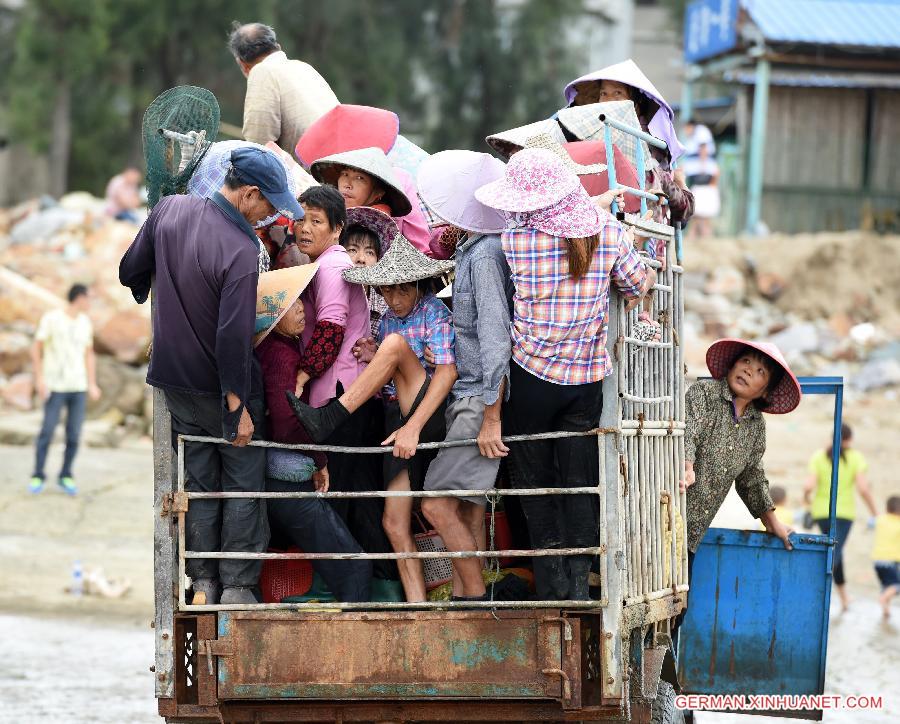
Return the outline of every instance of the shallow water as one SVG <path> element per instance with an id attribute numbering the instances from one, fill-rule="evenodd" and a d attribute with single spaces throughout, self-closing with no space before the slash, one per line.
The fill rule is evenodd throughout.
<path id="1" fill-rule="evenodd" d="M 83 723 L 110 724 L 157 724 L 163 721 L 156 714 L 153 674 L 148 670 L 153 661 L 153 636 L 150 628 L 134 624 L 101 622 L 90 619 L 71 619 L 0 614 L 0 645 L 4 654 L 0 661 L 0 721 L 18 724 L 37 722 L 57 724 Z"/>
<path id="2" fill-rule="evenodd" d="M 153 674 L 148 670 L 153 660 L 153 635 L 146 625 L 101 622 L 95 619 L 71 619 L 0 614 L 0 639 L 4 655 L 0 661 L 0 722 L 27 724 L 31 722 L 114 724 L 148 724 L 160 722 L 153 697 Z M 844 695 L 883 695 L 886 707 L 880 711 L 826 711 L 824 721 L 830 724 L 877 724 L 900 721 L 900 607 L 895 600 L 893 623 L 882 622 L 877 604 L 871 596 L 855 599 L 848 614 L 832 612 L 825 693 Z M 695 720 L 707 724 L 782 724 L 786 719 L 699 712 Z"/>

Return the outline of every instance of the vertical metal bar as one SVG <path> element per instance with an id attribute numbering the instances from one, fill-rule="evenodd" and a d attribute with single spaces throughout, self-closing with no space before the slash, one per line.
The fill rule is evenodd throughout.
<path id="1" fill-rule="evenodd" d="M 761 215 L 761 202 L 763 187 L 765 149 L 770 77 L 770 61 L 761 56 L 757 61 L 753 105 L 747 188 L 747 208 L 745 230 L 752 235 L 757 233 Z"/>
<path id="2" fill-rule="evenodd" d="M 624 596 L 623 587 L 627 561 L 624 554 L 624 513 L 622 480 L 619 468 L 619 453 L 622 448 L 622 434 L 604 435 L 606 474 L 606 516 L 607 550 L 605 556 L 607 567 L 604 597 L 609 604 L 601 608 L 603 632 L 612 634 L 612 638 L 604 641 L 603 650 L 604 677 L 601 683 L 601 703 L 621 703 L 624 697 L 625 668 L 621 634 Z M 622 403 L 618 394 L 620 375 L 609 375 L 604 381 L 603 413 L 601 419 L 601 426 L 621 429 Z M 610 316 L 607 345 L 612 354 L 619 347 L 619 367 L 624 353 L 618 343 L 621 332 L 618 313 Z M 610 299 L 610 309 L 620 310 L 624 303 L 617 293 Z"/>
<path id="3" fill-rule="evenodd" d="M 829 523 L 830 537 L 835 539 L 836 531 L 836 503 L 837 499 L 842 432 L 842 410 L 843 384 L 836 387 L 835 398 L 832 450 L 832 470 L 829 509 Z"/>
<path id="4" fill-rule="evenodd" d="M 604 123 L 604 140 L 606 153 L 608 178 L 610 191 L 616 189 L 618 185 L 616 178 L 614 149 L 612 141 L 611 128 L 608 123 Z M 611 207 L 612 214 L 616 214 L 619 211 L 617 202 L 614 200 Z"/>
<path id="5" fill-rule="evenodd" d="M 678 264 L 682 263 L 683 253 L 683 239 L 682 224 L 679 220 L 674 223 L 674 234 L 676 245 L 676 253 Z"/>
<path id="6" fill-rule="evenodd" d="M 646 438 L 638 435 L 637 442 L 637 462 L 633 476 L 634 481 L 632 488 L 637 491 L 639 528 L 639 538 L 640 542 L 642 595 L 650 593 L 652 588 L 651 573 L 651 555 L 649 542 L 647 537 L 649 528 L 647 517 L 648 491 L 645 482 L 647 478 L 646 471 L 647 467 L 646 463 L 647 451 Z"/>
<path id="7" fill-rule="evenodd" d="M 673 268 L 673 287 L 675 291 L 674 310 L 676 322 L 672 333 L 677 336 L 677 343 L 674 347 L 675 353 L 676 374 L 674 376 L 677 392 L 675 396 L 677 403 L 675 420 L 682 423 L 685 421 L 685 400 L 686 388 L 683 345 L 684 341 L 683 330 L 684 307 L 683 288 L 683 272 L 676 272 Z M 677 496 L 684 540 L 681 557 L 681 583 L 688 583 L 687 560 L 686 513 L 686 496 L 678 492 Z M 677 481 L 683 475 L 685 462 L 684 445 L 684 438 L 680 436 L 676 442 L 676 467 Z"/>
<path id="8" fill-rule="evenodd" d="M 600 530 L 599 545 L 604 550 L 599 559 L 600 591 L 601 591 L 600 605 L 605 606 L 609 604 L 609 599 L 607 590 L 609 537 L 606 524 L 607 512 L 607 490 L 610 486 L 611 481 L 607 481 L 606 458 L 606 435 L 598 435 L 597 440 L 598 462 L 598 489 Z"/>
<path id="9" fill-rule="evenodd" d="M 636 165 L 639 188 L 641 190 L 645 190 L 646 180 L 646 176 L 644 152 L 643 144 L 638 141 L 636 155 Z M 645 215 L 647 208 L 647 199 L 641 195 L 640 200 L 641 216 Z"/>
<path id="10" fill-rule="evenodd" d="M 661 481 L 659 461 L 659 443 L 661 438 L 653 436 L 650 440 L 650 463 L 652 467 L 653 509 L 653 529 L 652 529 L 655 563 L 654 568 L 655 577 L 654 592 L 658 591 L 664 587 L 664 557 L 662 513 L 661 502 Z"/>
<path id="11" fill-rule="evenodd" d="M 185 592 L 185 581 L 186 577 L 185 564 L 186 535 L 185 528 L 185 512 L 178 512 L 178 577 L 177 581 L 178 609 L 183 610 L 186 605 Z M 179 493 L 185 492 L 185 467 L 184 452 L 185 442 L 179 435 L 177 449 L 178 467 L 177 489 Z"/>
<path id="12" fill-rule="evenodd" d="M 162 515 L 164 499 L 173 493 L 171 427 L 171 419 L 166 405 L 164 392 L 158 388 L 153 388 L 154 485 L 154 623 L 155 645 L 155 697 L 160 698 L 174 698 L 175 662 L 173 625 L 174 617 L 173 579 L 175 567 L 174 542 L 171 517 Z"/>
<path id="13" fill-rule="evenodd" d="M 624 437 L 626 467 L 629 475 L 626 522 L 627 535 L 625 540 L 626 550 L 628 554 L 628 567 L 627 576 L 629 598 L 638 595 L 639 587 L 639 577 L 640 565 L 638 555 L 638 531 L 637 492 L 633 488 L 631 481 L 632 467 L 632 453 L 635 443 L 635 437 Z"/>

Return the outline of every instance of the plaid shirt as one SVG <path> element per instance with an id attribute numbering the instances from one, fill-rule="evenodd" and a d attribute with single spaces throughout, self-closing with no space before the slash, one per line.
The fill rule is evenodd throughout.
<path id="1" fill-rule="evenodd" d="M 388 308 L 382 316 L 377 339 L 380 344 L 389 334 L 397 333 L 403 336 L 426 370 L 432 369 L 425 361 L 424 352 L 426 345 L 434 354 L 436 364 L 455 364 L 455 335 L 451 314 L 447 307 L 431 293 L 423 297 L 406 317 L 400 319 Z"/>
<path id="2" fill-rule="evenodd" d="M 600 232 L 600 242 L 587 274 L 576 282 L 568 275 L 567 240 L 532 229 L 523 228 L 508 230 L 502 234 L 503 249 L 510 267 L 514 284 L 513 357 L 518 364 L 541 379 L 563 385 L 587 384 L 601 380 L 613 369 L 606 350 L 610 281 L 627 297 L 638 297 L 646 277 L 646 271 L 636 251 L 625 241 L 623 228 L 610 216 Z"/>
<path id="3" fill-rule="evenodd" d="M 237 140 L 214 142 L 206 152 L 187 183 L 187 190 L 189 194 L 206 198 L 211 198 L 213 194 L 219 191 L 223 185 L 226 175 L 231 163 L 231 153 L 238 148 L 257 148 L 272 154 L 282 162 L 287 176 L 290 193 L 295 197 L 299 196 L 301 191 L 289 168 L 279 156 L 263 146 L 250 142 Z"/>

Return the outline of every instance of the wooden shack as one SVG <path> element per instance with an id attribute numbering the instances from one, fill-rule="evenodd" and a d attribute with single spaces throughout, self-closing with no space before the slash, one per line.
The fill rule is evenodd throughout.
<path id="1" fill-rule="evenodd" d="M 757 233 L 765 229 L 790 232 L 871 228 L 900 231 L 900 0 L 696 0 L 686 10 L 685 51 L 689 66 L 681 111 L 686 119 L 698 95 L 726 93 L 734 98 L 738 172 L 724 176 L 722 192 L 726 218 L 732 227 L 721 231 Z"/>

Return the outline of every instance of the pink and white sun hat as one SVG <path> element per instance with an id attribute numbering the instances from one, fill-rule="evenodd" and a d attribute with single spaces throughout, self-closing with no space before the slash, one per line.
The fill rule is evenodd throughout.
<path id="1" fill-rule="evenodd" d="M 767 396 L 767 406 L 761 410 L 771 414 L 787 414 L 798 406 L 802 397 L 801 386 L 778 347 L 773 343 L 746 340 L 735 338 L 726 338 L 717 341 L 711 345 L 706 354 L 707 367 L 714 378 L 720 379 L 726 376 L 745 348 L 751 348 L 769 357 L 784 370 L 784 375 L 778 384 Z"/>
<path id="2" fill-rule="evenodd" d="M 559 156 L 547 150 L 535 148 L 520 151 L 514 154 L 507 165 L 504 177 L 480 187 L 475 193 L 475 198 L 487 206 L 509 212 L 529 212 L 554 206 L 581 186 L 579 178 L 565 163 Z"/>
<path id="3" fill-rule="evenodd" d="M 588 237 L 598 233 L 611 218 L 606 212 L 601 212 L 581 185 L 578 188 L 551 207 L 533 212 L 522 214 L 519 220 L 520 225 L 538 230 L 548 234 L 566 239 L 575 239 Z"/>

